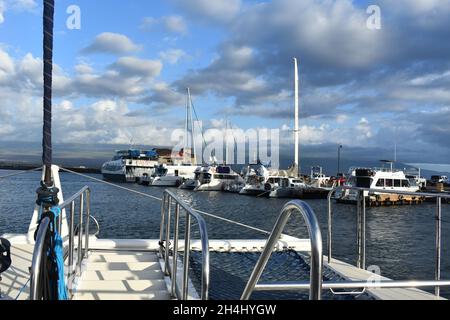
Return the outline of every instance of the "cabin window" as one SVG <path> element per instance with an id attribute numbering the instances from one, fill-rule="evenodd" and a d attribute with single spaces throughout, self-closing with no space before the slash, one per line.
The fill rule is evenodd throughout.
<path id="1" fill-rule="evenodd" d="M 393 180 L 389 179 L 386 179 L 385 182 L 385 186 L 388 187 L 392 187 L 393 185 Z"/>
<path id="2" fill-rule="evenodd" d="M 409 181 L 407 180 L 402 180 L 402 187 L 409 187 L 410 185 Z"/>
<path id="3" fill-rule="evenodd" d="M 395 179 L 394 182 L 394 187 L 400 187 L 401 185 L 401 180 Z"/>
<path id="4" fill-rule="evenodd" d="M 385 183 L 385 179 L 379 179 L 376 184 L 377 187 L 384 187 Z"/>

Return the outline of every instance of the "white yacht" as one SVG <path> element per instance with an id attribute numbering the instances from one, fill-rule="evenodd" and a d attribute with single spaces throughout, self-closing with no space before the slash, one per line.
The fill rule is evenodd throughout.
<path id="1" fill-rule="evenodd" d="M 194 191 L 223 191 L 227 189 L 231 185 L 240 184 L 238 183 L 244 184 L 244 179 L 229 166 L 224 165 L 222 166 L 203 167 L 200 173 L 198 181 L 201 182 L 199 186 L 195 187 Z"/>
<path id="2" fill-rule="evenodd" d="M 383 194 L 383 190 L 406 192 L 419 192 L 420 188 L 416 183 L 414 179 L 409 179 L 403 170 L 398 170 L 393 168 L 393 162 L 391 161 L 384 160 L 381 162 L 390 164 L 389 168 L 384 167 L 382 168 L 350 168 L 349 173 L 349 178 L 345 184 L 348 187 L 369 188 L 375 190 L 380 190 L 380 192 L 371 193 L 364 191 L 364 196 L 372 196 L 378 198 Z M 358 195 L 358 190 L 345 190 L 338 196 L 338 200 L 344 202 L 355 202 Z M 395 197 L 394 195 L 390 195 L 391 199 Z"/>
<path id="3" fill-rule="evenodd" d="M 244 195 L 254 195 L 258 196 L 267 193 L 270 189 L 268 191 L 266 183 L 269 176 L 269 170 L 259 163 L 254 165 L 250 165 L 243 170 L 243 174 L 245 182 L 244 187 L 240 190 L 239 194 Z"/>
<path id="4" fill-rule="evenodd" d="M 116 151 L 116 153 L 112 160 L 103 164 L 101 170 L 103 177 L 106 180 L 118 182 L 136 182 L 138 178 L 147 175 L 152 175 L 156 166 L 158 165 L 158 155 L 156 150 L 144 151 L 132 149 L 124 150 Z"/>
<path id="5" fill-rule="evenodd" d="M 139 178 L 139 182 L 144 185 L 152 186 L 167 187 L 179 187 L 184 181 L 185 177 L 190 177 L 193 175 L 190 171 L 191 166 L 186 166 L 187 170 L 182 171 L 178 168 L 183 166 L 168 166 L 164 164 L 161 164 L 156 167 L 154 172 L 151 176 L 145 175 Z"/>

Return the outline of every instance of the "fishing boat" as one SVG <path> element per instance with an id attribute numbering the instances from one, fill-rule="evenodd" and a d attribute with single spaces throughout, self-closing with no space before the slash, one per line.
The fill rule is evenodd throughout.
<path id="1" fill-rule="evenodd" d="M 329 188 L 333 186 L 331 184 L 330 186 L 331 178 L 332 177 L 326 176 L 323 172 L 323 168 L 319 166 L 315 166 L 311 168 L 310 181 L 310 185 L 317 188 Z"/>
<path id="2" fill-rule="evenodd" d="M 184 175 L 180 175 L 180 170 L 173 168 L 178 168 L 178 166 L 167 166 L 163 164 L 159 164 L 161 165 L 156 166 L 154 172 L 151 176 L 145 175 L 139 178 L 139 183 L 143 185 L 151 186 L 166 187 L 178 187 L 182 184 L 184 180 L 183 176 L 191 176 L 188 171 L 181 172 Z"/>
<path id="3" fill-rule="evenodd" d="M 116 153 L 112 160 L 107 162 L 102 165 L 101 171 L 104 179 L 109 181 L 122 182 L 136 182 L 140 177 L 153 174 L 155 168 L 158 164 L 158 155 L 155 150 L 145 151 L 134 149 L 124 150 L 116 151 Z"/>

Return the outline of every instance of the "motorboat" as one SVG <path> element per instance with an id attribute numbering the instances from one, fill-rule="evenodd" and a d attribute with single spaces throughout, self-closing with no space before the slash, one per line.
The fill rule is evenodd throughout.
<path id="1" fill-rule="evenodd" d="M 101 171 L 104 179 L 109 181 L 120 182 L 136 182 L 141 177 L 145 175 L 149 176 L 153 174 L 155 168 L 158 164 L 158 154 L 155 149 L 148 151 L 143 151 L 135 149 L 131 149 L 127 150 L 120 150 L 116 152 L 112 160 L 107 162 L 102 165 Z"/>

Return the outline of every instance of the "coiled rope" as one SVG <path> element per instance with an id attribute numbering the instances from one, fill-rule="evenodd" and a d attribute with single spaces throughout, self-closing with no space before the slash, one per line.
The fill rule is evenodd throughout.
<path id="1" fill-rule="evenodd" d="M 137 194 L 144 197 L 159 201 L 162 201 L 162 199 L 139 191 L 128 188 L 109 182 L 100 179 L 84 174 L 80 173 L 61 167 L 60 168 L 61 170 L 66 172 L 86 178 L 107 185 L 133 193 Z M 215 219 L 239 226 L 268 235 L 270 235 L 270 232 L 262 229 L 251 226 L 235 221 L 225 218 L 197 209 L 192 209 L 196 212 Z"/>

